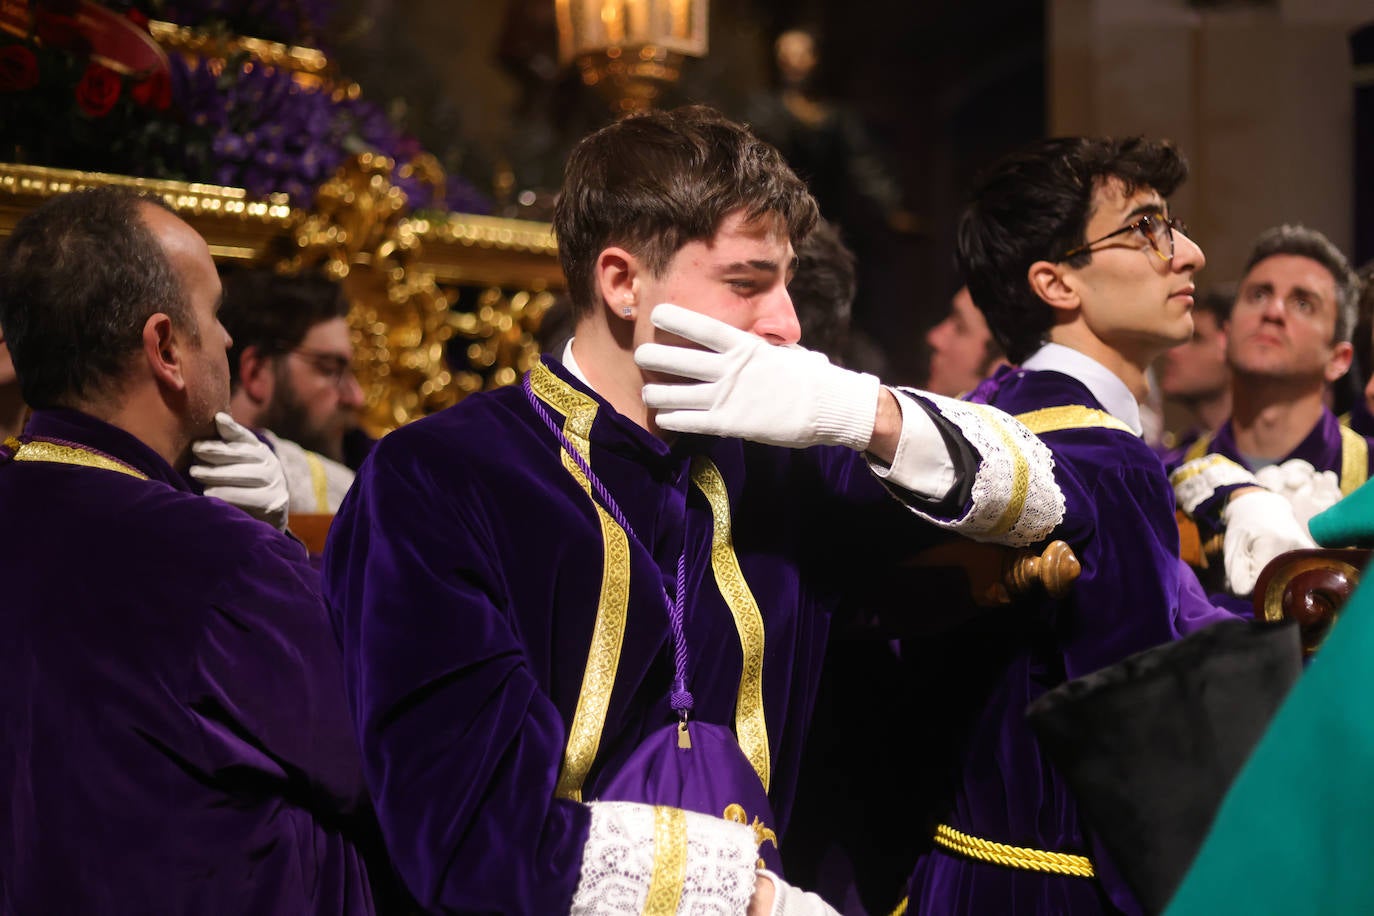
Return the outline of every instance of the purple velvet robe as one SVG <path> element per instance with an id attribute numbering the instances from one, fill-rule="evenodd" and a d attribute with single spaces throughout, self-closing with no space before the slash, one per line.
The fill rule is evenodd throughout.
<path id="1" fill-rule="evenodd" d="M 964 711 L 962 720 L 944 723 L 957 747 L 950 806 L 938 820 L 964 833 L 999 843 L 1088 856 L 1094 864 L 1097 879 L 1049 874 L 974 861 L 936 846 L 919 859 L 910 885 L 909 912 L 916 914 L 1016 913 L 1071 914 L 1138 910 L 1138 906 L 1085 825 L 1064 780 L 1046 759 L 1024 717 L 1027 705 L 1053 687 L 1232 615 L 1210 604 L 1190 569 L 1180 559 L 1173 493 L 1158 457 L 1139 437 L 1118 429 L 1084 428 L 1045 433 L 1043 439 L 1053 452 L 1056 478 L 1066 497 L 1066 517 L 1053 536 L 1068 541 L 1082 563 L 1082 572 L 1066 599 L 1019 603 L 954 636 L 958 651 L 948 659 L 947 703 Z M 1002 368 L 970 396 L 1014 415 L 1052 406 L 1077 405 L 1103 409 L 1082 383 L 1063 373 Z"/>
<path id="2" fill-rule="evenodd" d="M 592 500 L 560 462 L 560 445 L 517 386 L 471 396 L 459 405 L 395 431 L 377 445 L 335 520 L 325 556 L 326 591 L 344 646 L 350 697 L 363 747 L 365 771 L 389 850 L 409 890 L 428 908 L 460 911 L 566 913 L 578 881 L 590 810 L 554 792 L 587 661 L 603 576 L 603 534 Z M 600 745 L 582 794 L 596 801 L 645 741 L 676 720 L 668 702 L 673 670 L 664 589 L 673 592 L 679 555 L 685 550 L 688 685 L 695 699 L 693 722 L 733 729 L 742 668 L 741 640 L 712 570 L 713 513 L 688 473 L 693 454 L 709 456 L 728 488 L 734 554 L 760 609 L 765 631 L 762 694 L 771 764 L 769 800 L 778 822 L 766 825 L 783 834 L 831 613 L 842 593 L 872 604 L 871 576 L 931 531 L 879 486 L 859 454 L 838 447 L 795 451 L 726 440 L 683 436 L 671 447 L 620 414 L 547 356 L 544 362 L 561 382 L 599 405 L 590 432 L 590 466 L 623 510 L 632 528 L 627 624 Z M 662 783 L 633 800 L 695 807 Z"/>
<path id="3" fill-rule="evenodd" d="M 0 913 L 366 914 L 375 911 L 368 875 L 354 838 L 369 836 L 370 815 L 346 702 L 338 649 L 314 574 L 299 544 L 223 502 L 196 494 L 164 460 L 130 434 L 72 410 L 35 411 L 25 433 L 92 447 L 147 475 L 145 480 L 107 469 L 0 458 L 0 509 L 6 533 L 0 553 L 4 630 L 0 654 Z"/>

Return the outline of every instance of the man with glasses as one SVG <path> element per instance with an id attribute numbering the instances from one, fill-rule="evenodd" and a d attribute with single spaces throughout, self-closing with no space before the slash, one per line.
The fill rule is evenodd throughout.
<path id="1" fill-rule="evenodd" d="M 1354 353 L 1350 341 L 1361 284 L 1344 255 L 1321 232 L 1298 225 L 1282 225 L 1263 232 L 1252 249 L 1232 309 L 1226 356 L 1234 379 L 1231 417 L 1213 434 L 1194 443 L 1173 475 L 1180 506 L 1196 520 L 1204 543 L 1223 534 L 1228 591 L 1248 595 L 1271 550 L 1250 553 L 1249 516 L 1240 511 L 1254 502 L 1230 504 L 1224 499 L 1231 488 L 1254 480 L 1286 497 L 1296 517 L 1292 547 L 1314 546 L 1297 526 L 1357 488 L 1369 477 L 1370 440 L 1344 427 L 1326 405 L 1327 388 L 1347 373 Z"/>
<path id="2" fill-rule="evenodd" d="M 1075 799 L 1026 723 L 1026 706 L 1055 686 L 1232 615 L 1208 602 L 1191 570 L 1181 562 L 1173 496 L 1160 461 L 1143 439 L 1138 402 L 1147 391 L 1146 370 L 1163 351 L 1190 338 L 1195 274 L 1206 263 L 1202 252 L 1170 214 L 1167 198 L 1186 178 L 1186 163 L 1171 145 L 1143 140 L 1068 138 L 1042 141 L 1001 161 L 983 177 L 958 226 L 958 264 L 996 339 L 1017 368 L 1002 367 L 969 397 L 1017 416 L 1050 447 L 1066 502 L 1065 517 L 1053 535 L 1072 544 L 1083 570 L 1068 597 L 1027 600 L 954 634 L 948 663 L 959 687 L 950 707 L 961 710 L 948 725 L 955 771 L 948 804 L 937 810 L 930 851 L 919 858 L 910 888 L 910 913 L 1060 913 L 1139 912 L 1139 906 L 1080 817 Z"/>
<path id="3" fill-rule="evenodd" d="M 281 276 L 263 268 L 224 272 L 225 303 L 221 319 L 234 340 L 230 353 L 233 417 L 240 423 L 265 434 L 285 469 L 292 513 L 334 513 L 353 480 L 353 473 L 344 463 L 344 434 L 356 425 L 364 396 L 352 369 L 353 347 L 346 317 L 350 306 L 338 285 L 319 275 Z"/>

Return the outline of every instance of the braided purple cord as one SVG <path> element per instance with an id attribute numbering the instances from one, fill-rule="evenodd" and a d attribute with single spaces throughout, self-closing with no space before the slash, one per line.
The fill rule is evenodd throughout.
<path id="1" fill-rule="evenodd" d="M 684 722 L 695 700 L 685 684 L 689 658 L 685 637 L 684 616 L 686 574 L 685 552 L 686 544 L 684 535 L 683 550 L 678 559 L 676 593 L 671 599 L 661 587 L 667 609 L 671 635 L 674 645 L 674 662 L 675 674 L 670 695 L 671 707 Z M 629 537 L 642 544 L 614 499 L 535 394 L 530 379 L 532 373 L 526 373 L 522 382 L 522 388 L 530 404 L 585 476 L 603 505 Z"/>

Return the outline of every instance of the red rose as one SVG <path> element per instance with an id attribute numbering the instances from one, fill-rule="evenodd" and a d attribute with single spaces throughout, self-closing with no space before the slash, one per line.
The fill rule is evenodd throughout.
<path id="1" fill-rule="evenodd" d="M 118 99 L 121 91 L 121 80 L 118 74 L 108 68 L 92 62 L 88 66 L 75 90 L 76 100 L 85 113 L 93 117 L 101 117 L 109 113 Z"/>
<path id="2" fill-rule="evenodd" d="M 10 44 L 0 47 L 0 92 L 16 92 L 28 90 L 37 85 L 39 77 L 36 57 L 30 49 L 22 45 Z"/>
<path id="3" fill-rule="evenodd" d="M 137 103 L 158 111 L 166 110 L 171 104 L 171 86 L 167 72 L 158 70 L 154 72 L 144 80 L 133 84 L 130 88 L 130 94 Z"/>

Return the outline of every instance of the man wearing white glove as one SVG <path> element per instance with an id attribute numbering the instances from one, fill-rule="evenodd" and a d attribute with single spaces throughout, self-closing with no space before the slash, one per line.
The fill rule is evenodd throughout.
<path id="1" fill-rule="evenodd" d="M 190 466 L 189 475 L 204 486 L 204 495 L 222 499 L 244 510 L 254 517 L 284 531 L 288 518 L 289 494 L 281 463 L 272 449 L 249 430 L 239 424 L 225 411 L 216 412 L 214 419 L 219 439 L 199 439 L 191 445 L 197 463 Z"/>
<path id="2" fill-rule="evenodd" d="M 209 489 L 245 494 L 266 518 L 283 509 L 280 474 L 267 447 L 227 419 L 229 337 L 217 319 L 221 288 L 207 243 L 160 200 L 108 186 L 54 197 L 23 218 L 0 251 L 0 319 L 31 416 L 24 434 L 0 447 L 0 506 L 11 525 L 0 558 L 5 634 L 0 646 L 0 796 L 6 800 L 0 862 L 6 912 L 85 912 L 370 914 L 388 904 L 369 877 L 365 854 L 376 846 L 356 741 L 349 719 L 337 646 L 313 567 L 299 544 L 233 506 L 197 493 L 185 475 L 197 451 Z M 222 440 L 196 446 L 218 426 Z"/>
<path id="3" fill-rule="evenodd" d="M 1255 242 L 1237 291 L 1228 329 L 1226 356 L 1233 377 L 1232 414 L 1212 435 L 1201 437 L 1171 470 L 1181 506 L 1197 524 L 1203 545 L 1223 543 L 1227 583 L 1214 582 L 1207 572 L 1200 573 L 1209 586 L 1246 596 L 1258 572 L 1277 552 L 1311 545 L 1303 528 L 1307 518 L 1358 488 L 1369 477 L 1371 441 L 1343 426 L 1325 403 L 1328 388 L 1348 372 L 1353 350 L 1350 340 L 1356 321 L 1359 281 L 1343 253 L 1320 232 L 1300 225 L 1281 225 L 1263 232 Z M 1293 510 L 1279 513 L 1242 509 L 1230 494 L 1255 480 L 1288 497 Z M 1239 524 L 1247 530 L 1231 532 Z"/>
<path id="4" fill-rule="evenodd" d="M 794 249 L 818 218 L 814 200 L 777 154 L 741 127 L 704 108 L 625 118 L 585 139 L 571 155 L 554 225 L 576 317 L 575 338 L 560 356 L 547 356 L 516 386 L 472 395 L 454 408 L 399 429 L 378 444 L 335 519 L 324 571 L 371 785 L 395 867 L 423 907 L 456 911 L 562 913 L 635 911 L 698 912 L 718 884 L 744 893 L 713 912 L 826 912 L 828 908 L 754 868 L 776 873 L 831 612 L 886 583 L 937 526 L 1007 543 L 1033 543 L 1051 530 L 1063 506 L 1043 446 L 1005 414 L 891 390 L 796 348 L 799 326 L 786 289 Z M 676 341 L 654 324 L 719 341 L 734 369 L 702 368 L 770 410 L 727 410 L 696 427 L 648 402 L 644 385 L 667 380 L 634 362 L 640 345 Z M 728 883 L 694 878 L 722 856 L 693 838 L 702 819 L 719 827 L 748 826 L 751 834 Z M 610 817 L 607 804 L 634 804 L 637 815 Z"/>

